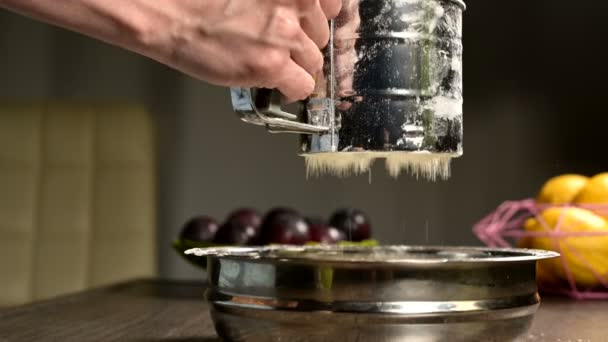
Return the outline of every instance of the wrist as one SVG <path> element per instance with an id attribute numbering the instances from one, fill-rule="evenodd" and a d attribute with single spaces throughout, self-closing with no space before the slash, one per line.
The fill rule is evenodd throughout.
<path id="1" fill-rule="evenodd" d="M 190 39 L 200 39 L 200 28 L 205 20 L 221 9 L 226 0 L 199 0 L 195 1 L 187 0 L 136 0 L 111 2 L 104 0 L 83 0 L 96 11 L 112 20 L 121 32 L 120 36 L 113 39 L 115 44 L 167 64 L 174 58 L 174 52 L 180 45 L 187 44 Z"/>
<path id="2" fill-rule="evenodd" d="M 86 35 L 106 42 L 111 44 L 120 45 L 126 37 L 125 32 L 125 27 L 120 25 L 110 16 L 106 15 L 98 10 L 95 6 L 91 6 L 94 1 L 83 0 L 81 1 L 63 0 L 0 0 L 0 7 L 16 12 L 28 17 Z"/>
<path id="3" fill-rule="evenodd" d="M 81 1 L 87 8 L 98 16 L 111 23 L 114 28 L 111 32 L 99 32 L 96 28 L 78 27 L 74 29 L 82 32 L 89 31 L 90 35 L 114 45 L 141 53 L 149 52 L 149 46 L 153 45 L 155 40 L 160 40 L 159 32 L 165 24 L 163 18 L 152 18 L 153 14 L 140 0 L 126 1 L 86 0 Z"/>
<path id="4" fill-rule="evenodd" d="M 173 46 L 177 40 L 187 39 L 187 32 L 193 32 L 189 26 L 197 25 L 194 20 L 199 21 L 203 20 L 202 15 L 211 13 L 213 9 L 220 7 L 227 0 L 202 0 L 198 1 L 180 0 L 134 0 L 124 1 L 88 0 L 0 0 L 0 7 L 58 26 L 122 47 L 161 61 L 165 61 L 171 57 Z"/>

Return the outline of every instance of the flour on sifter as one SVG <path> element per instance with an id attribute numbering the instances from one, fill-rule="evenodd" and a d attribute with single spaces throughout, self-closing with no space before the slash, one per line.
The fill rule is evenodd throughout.
<path id="1" fill-rule="evenodd" d="M 341 177 L 345 177 L 367 173 L 376 159 L 385 159 L 385 163 L 388 173 L 393 177 L 397 177 L 404 172 L 417 178 L 421 178 L 433 181 L 440 179 L 448 179 L 450 175 L 451 159 L 459 155 L 454 154 L 444 153 L 412 152 L 340 152 L 304 154 L 307 177 L 329 174 Z"/>

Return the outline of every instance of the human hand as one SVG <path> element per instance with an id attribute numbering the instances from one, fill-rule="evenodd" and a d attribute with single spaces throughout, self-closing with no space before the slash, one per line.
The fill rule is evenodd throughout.
<path id="1" fill-rule="evenodd" d="M 314 78 L 322 69 L 323 59 L 320 49 L 326 45 L 329 37 L 328 19 L 336 16 L 340 11 L 342 0 L 131 0 L 127 1 L 85 0 L 78 1 L 62 0 L 0 0 L 0 8 L 6 8 L 122 47 L 152 58 L 194 77 L 217 85 L 230 86 L 276 88 L 282 92 L 288 100 L 303 99 L 311 93 L 315 85 Z"/>
<path id="2" fill-rule="evenodd" d="M 338 98 L 343 100 L 336 106 L 341 110 L 348 110 L 352 105 L 351 101 L 346 99 L 350 96 L 355 95 L 353 85 L 355 66 L 358 60 L 357 52 L 355 47 L 361 22 L 359 11 L 359 6 L 360 0 L 344 0 L 343 4 L 335 30 L 335 49 L 336 71 L 336 91 Z"/>
<path id="3" fill-rule="evenodd" d="M 342 0 L 342 6 L 340 12 L 335 21 L 334 40 L 334 77 L 335 85 L 328 82 L 327 75 L 322 74 L 318 76 L 314 97 L 329 97 L 329 87 L 334 86 L 335 94 L 339 100 L 337 104 L 337 108 L 344 111 L 349 109 L 352 105 L 350 97 L 356 95 L 353 86 L 355 66 L 358 61 L 357 51 L 355 46 L 358 38 L 361 21 L 359 10 L 360 0 Z"/>
<path id="4" fill-rule="evenodd" d="M 327 44 L 329 37 L 328 19 L 334 17 L 339 13 L 342 0 L 162 0 L 132 0 L 144 7 L 156 8 L 156 16 L 160 16 L 161 23 L 156 20 L 149 22 L 150 18 L 143 17 L 140 31 L 137 38 L 138 51 L 192 76 L 217 85 L 228 86 L 275 88 L 282 92 L 289 101 L 304 99 L 313 91 L 315 84 L 314 76 L 321 72 L 324 58 L 319 50 Z"/>

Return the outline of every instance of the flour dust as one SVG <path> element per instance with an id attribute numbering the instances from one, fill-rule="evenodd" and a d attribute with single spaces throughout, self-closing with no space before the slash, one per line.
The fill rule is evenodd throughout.
<path id="1" fill-rule="evenodd" d="M 385 165 L 388 172 L 392 177 L 396 178 L 403 173 L 410 174 L 418 179 L 422 178 L 430 181 L 445 180 L 450 177 L 451 159 L 459 156 L 455 154 L 443 153 L 413 152 L 399 152 L 337 152 L 304 154 L 307 177 L 316 177 L 327 174 L 343 177 L 358 175 L 365 173 L 371 173 L 371 167 L 376 159 L 385 159 Z"/>

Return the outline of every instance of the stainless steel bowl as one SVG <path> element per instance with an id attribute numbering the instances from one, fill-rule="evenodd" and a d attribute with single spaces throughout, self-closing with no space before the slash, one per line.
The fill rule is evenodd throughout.
<path id="1" fill-rule="evenodd" d="M 405 246 L 359 247 L 316 246 L 312 247 L 275 246 L 271 247 L 228 247 L 190 250 L 185 253 L 208 257 L 209 286 L 207 293 L 216 330 L 221 337 L 230 341 L 465 341 L 513 341 L 526 334 L 540 301 L 535 278 L 535 265 L 537 260 L 559 256 L 553 252 L 533 250 L 454 247 L 409 247 Z"/>

